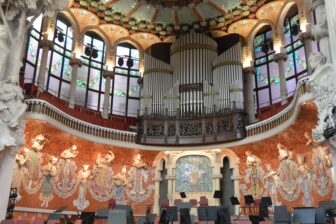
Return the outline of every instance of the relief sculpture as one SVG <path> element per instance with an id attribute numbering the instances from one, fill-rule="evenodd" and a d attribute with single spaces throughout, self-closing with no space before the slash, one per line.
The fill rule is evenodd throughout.
<path id="1" fill-rule="evenodd" d="M 73 205 L 77 207 L 77 209 L 81 211 L 86 209 L 89 205 L 90 204 L 88 200 L 86 198 L 86 192 L 88 180 L 91 178 L 91 170 L 89 169 L 89 165 L 83 165 L 81 170 L 79 171 L 78 176 L 79 184 L 78 197 L 77 199 L 73 201 Z"/>

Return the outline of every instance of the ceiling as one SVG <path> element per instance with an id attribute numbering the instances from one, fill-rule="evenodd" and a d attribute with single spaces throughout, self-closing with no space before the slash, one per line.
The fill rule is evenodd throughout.
<path id="1" fill-rule="evenodd" d="M 96 15 L 99 20 L 100 25 L 105 24 L 113 24 L 123 28 L 128 31 L 130 35 L 140 33 L 145 33 L 155 35 L 159 40 L 163 41 L 171 39 L 177 34 L 189 32 L 193 30 L 201 32 L 211 32 L 214 37 L 223 35 L 230 31 L 229 27 L 233 24 L 247 19 L 252 20 L 257 19 L 257 15 L 258 9 L 262 8 L 267 3 L 277 1 L 275 0 L 74 0 L 71 6 L 72 10 L 79 9 L 85 9 Z"/>

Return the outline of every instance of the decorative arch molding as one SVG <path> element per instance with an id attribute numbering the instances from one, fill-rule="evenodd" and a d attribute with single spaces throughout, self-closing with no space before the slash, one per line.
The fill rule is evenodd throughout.
<path id="1" fill-rule="evenodd" d="M 80 37 L 79 24 L 76 18 L 75 18 L 73 13 L 68 9 L 65 11 L 60 11 L 59 14 L 61 14 L 68 19 L 69 22 L 71 23 L 73 31 L 73 37 L 72 50 L 75 51 L 76 51 L 77 48 L 77 52 L 78 51 L 80 44 Z"/>
<path id="2" fill-rule="evenodd" d="M 259 31 L 259 30 L 265 26 L 270 26 L 272 30 L 272 36 L 275 44 L 276 30 L 276 28 L 271 20 L 265 19 L 258 21 L 251 30 L 247 38 L 247 44 L 248 48 L 252 55 L 253 60 L 254 60 L 254 56 L 253 52 L 254 50 L 253 41 L 256 35 Z"/>
<path id="3" fill-rule="evenodd" d="M 298 4 L 297 5 L 297 0 L 290 0 L 285 4 L 283 5 L 282 9 L 281 9 L 277 19 L 276 28 L 277 26 L 277 32 L 281 46 L 284 46 L 285 39 L 283 30 L 283 26 L 284 20 L 288 12 L 293 5 L 295 5 L 297 6 L 299 11 L 300 11 L 300 8 Z"/>
<path id="4" fill-rule="evenodd" d="M 113 59 L 115 59 L 116 50 L 118 45 L 122 43 L 128 43 L 136 47 L 139 52 L 139 70 L 142 74 L 143 73 L 144 67 L 144 50 L 140 43 L 135 40 L 129 36 L 125 37 L 123 37 L 118 39 L 114 42 L 112 47 L 111 50 L 111 54 L 112 56 L 113 54 Z M 112 60 L 112 58 L 110 59 L 114 62 L 111 64 L 114 64 L 116 60 Z"/>
<path id="5" fill-rule="evenodd" d="M 110 57 L 108 48 L 109 50 L 111 47 L 111 45 L 107 36 L 103 30 L 100 27 L 96 26 L 86 26 L 81 32 L 81 42 L 82 46 L 84 42 L 84 37 L 85 33 L 89 32 L 93 32 L 97 34 L 100 38 L 101 37 L 104 42 L 106 46 L 106 52 L 105 63 L 107 62 L 109 57 Z M 80 49 L 83 49 L 83 45 L 82 48 Z"/>

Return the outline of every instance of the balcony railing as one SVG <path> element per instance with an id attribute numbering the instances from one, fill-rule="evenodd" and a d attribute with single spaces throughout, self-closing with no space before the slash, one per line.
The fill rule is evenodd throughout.
<path id="1" fill-rule="evenodd" d="M 81 133 L 100 138 L 109 140 L 125 142 L 134 143 L 136 138 L 136 133 L 126 131 L 122 131 L 110 128 L 100 126 L 89 123 L 73 117 L 47 102 L 43 100 L 37 99 L 27 99 L 25 101 L 27 105 L 26 116 L 30 114 L 36 114 L 48 117 L 66 126 L 71 129 Z"/>

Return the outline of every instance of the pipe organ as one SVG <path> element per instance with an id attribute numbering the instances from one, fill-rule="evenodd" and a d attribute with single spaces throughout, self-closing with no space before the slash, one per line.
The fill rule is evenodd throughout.
<path id="1" fill-rule="evenodd" d="M 197 33 L 191 33 L 179 37 L 172 45 L 170 51 L 170 65 L 145 53 L 145 69 L 142 83 L 138 133 L 138 142 L 145 144 L 194 144 L 236 140 L 244 137 L 245 118 L 243 96 L 243 75 L 241 59 L 242 50 L 240 42 L 218 55 L 216 41 L 208 36 Z M 220 137 L 225 132 L 225 137 Z M 191 142 L 189 138 L 194 138 Z"/>

